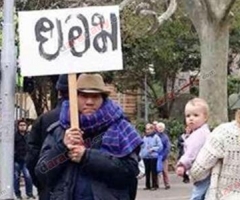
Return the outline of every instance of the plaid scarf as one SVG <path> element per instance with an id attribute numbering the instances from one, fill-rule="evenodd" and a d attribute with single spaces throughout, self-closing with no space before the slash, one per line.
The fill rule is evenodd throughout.
<path id="1" fill-rule="evenodd" d="M 94 113 L 90 115 L 79 114 L 79 121 L 81 130 L 83 130 L 84 134 L 89 135 L 97 135 L 101 134 L 102 135 L 101 151 L 106 152 L 113 155 L 117 157 L 123 157 L 131 153 L 137 147 L 142 144 L 142 140 L 140 136 L 137 131 L 126 118 L 123 113 L 123 110 L 115 103 L 111 99 L 106 99 L 103 103 L 101 107 Z M 69 102 L 70 101 L 64 101 L 62 105 L 60 116 L 60 122 L 63 127 L 66 128 L 70 127 Z"/>

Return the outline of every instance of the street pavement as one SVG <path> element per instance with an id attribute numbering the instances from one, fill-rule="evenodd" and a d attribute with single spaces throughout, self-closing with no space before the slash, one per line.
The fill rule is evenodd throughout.
<path id="1" fill-rule="evenodd" d="M 189 200 L 190 198 L 191 193 L 192 185 L 191 183 L 186 184 L 182 182 L 182 178 L 178 177 L 173 173 L 171 173 L 170 176 L 170 183 L 171 187 L 169 190 L 165 190 L 161 179 L 160 182 L 160 187 L 159 189 L 154 191 L 144 190 L 143 189 L 145 186 L 145 177 L 144 177 L 139 181 L 137 197 L 136 200 Z"/>
<path id="2" fill-rule="evenodd" d="M 161 179 L 160 182 L 160 187 L 159 189 L 154 191 L 144 190 L 143 189 L 145 186 L 145 177 L 139 180 L 138 190 L 137 192 L 137 196 L 136 200 L 189 200 L 190 198 L 191 191 L 192 187 L 192 183 L 186 184 L 182 182 L 182 178 L 176 176 L 176 174 L 172 173 L 170 173 L 170 183 L 171 187 L 169 190 L 165 190 Z M 21 189 L 23 194 L 26 192 L 24 192 L 24 188 L 22 185 Z M 35 187 L 34 189 L 34 195 L 36 195 L 37 194 L 36 189 Z"/>

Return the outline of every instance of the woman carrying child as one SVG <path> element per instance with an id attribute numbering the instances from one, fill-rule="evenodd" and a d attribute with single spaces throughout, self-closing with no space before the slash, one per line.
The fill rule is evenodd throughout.
<path id="1" fill-rule="evenodd" d="M 208 105 L 204 99 L 198 98 L 194 98 L 187 103 L 185 107 L 185 115 L 186 125 L 191 129 L 191 133 L 185 142 L 184 147 L 184 153 L 178 161 L 176 171 L 177 175 L 182 176 L 191 169 L 192 165 L 196 158 L 200 150 L 205 143 L 206 139 L 210 132 L 207 122 L 209 113 L 209 109 Z M 195 182 L 192 193 L 191 200 L 205 200 L 205 195 L 210 183 L 210 177 L 208 173 L 205 178 L 202 180 Z"/>

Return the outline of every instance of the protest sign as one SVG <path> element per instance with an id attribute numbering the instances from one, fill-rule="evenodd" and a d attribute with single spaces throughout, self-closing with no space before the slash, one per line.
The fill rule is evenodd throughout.
<path id="1" fill-rule="evenodd" d="M 34 11 L 27 11 L 19 12 L 19 24 L 20 46 L 20 60 L 21 72 L 23 76 L 37 76 L 42 75 L 65 74 L 83 72 L 88 72 L 114 70 L 119 70 L 123 67 L 122 62 L 121 39 L 120 35 L 119 10 L 118 6 L 107 6 L 105 7 L 90 7 L 71 9 L 48 10 Z"/>
<path id="2" fill-rule="evenodd" d="M 105 6 L 103 7 L 89 7 L 70 9 L 47 10 L 35 11 L 23 11 L 19 12 L 19 25 L 20 47 L 20 59 L 21 75 L 26 76 L 55 75 L 56 74 L 68 74 L 71 121 L 71 127 L 78 127 L 78 117 L 76 79 L 76 73 L 115 70 L 123 69 L 122 58 L 119 12 L 119 6 Z"/>

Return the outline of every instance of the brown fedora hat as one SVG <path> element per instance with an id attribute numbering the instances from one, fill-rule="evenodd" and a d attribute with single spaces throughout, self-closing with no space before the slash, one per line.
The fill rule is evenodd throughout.
<path id="1" fill-rule="evenodd" d="M 105 84 L 101 75 L 99 74 L 80 74 L 77 80 L 77 89 L 79 92 L 88 93 L 100 93 L 108 95 L 110 94 L 110 92 L 105 85 Z"/>

